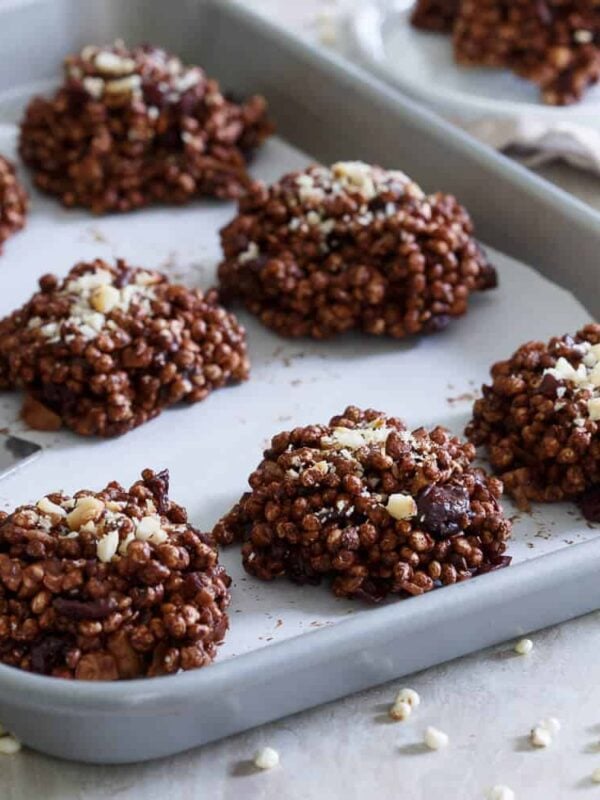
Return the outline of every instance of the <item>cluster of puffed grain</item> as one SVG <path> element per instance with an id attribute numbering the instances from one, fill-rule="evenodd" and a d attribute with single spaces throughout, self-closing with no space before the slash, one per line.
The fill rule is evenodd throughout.
<path id="1" fill-rule="evenodd" d="M 9 515 L 4 514 L 0 526 L 0 662 L 51 676 L 92 680 L 109 680 L 159 675 L 201 667 L 211 662 L 228 626 L 229 579 L 219 563 L 211 538 L 195 530 L 187 521 L 186 511 L 168 499 L 168 473 L 146 470 L 129 491 L 114 482 L 98 493 L 82 491 L 71 497 L 57 492 L 42 498 L 36 505 L 22 506 Z"/>
<path id="2" fill-rule="evenodd" d="M 499 474 L 507 490 L 523 508 L 527 508 L 530 501 L 557 501 L 579 498 L 588 517 L 600 519 L 600 499 L 597 488 L 600 483 L 600 325 L 590 324 L 573 336 L 554 337 L 548 343 L 530 342 L 523 345 L 507 360 L 496 363 L 491 369 L 492 383 L 483 387 L 483 397 L 474 404 L 474 416 L 466 432 L 475 444 L 485 446 L 492 466 Z"/>
<path id="3" fill-rule="evenodd" d="M 378 601 L 389 594 L 416 595 L 510 563 L 504 553 L 512 526 L 500 507 L 501 482 L 470 466 L 476 450 L 442 429 L 408 431 L 401 421 L 378 412 L 351 407 L 325 425 L 314 425 L 275 435 L 256 471 L 248 478 L 251 489 L 214 529 L 215 538 L 224 545 L 236 539 L 243 540 L 242 552 L 245 568 L 256 577 L 269 580 L 284 575 L 299 583 L 317 583 L 330 577 L 335 595 Z"/>
<path id="4" fill-rule="evenodd" d="M 238 216 L 220 232 L 225 258 L 219 268 L 220 285 L 225 296 L 240 298 L 248 309 L 270 328 L 285 336 L 324 338 L 356 328 L 373 335 L 387 335 L 398 338 L 422 332 L 435 332 L 466 312 L 470 293 L 496 286 L 496 273 L 473 238 L 470 217 L 452 196 L 440 194 L 427 195 L 402 172 L 385 170 L 359 162 L 340 162 L 329 168 L 313 165 L 303 172 L 290 173 L 268 188 L 257 184 L 240 202 Z"/>
<path id="5" fill-rule="evenodd" d="M 202 400 L 214 389 L 246 378 L 249 370 L 244 332 L 235 318 L 218 305 L 215 294 L 171 284 L 163 274 L 131 267 L 119 260 L 115 267 L 98 260 L 76 265 L 62 282 L 50 274 L 40 278 L 40 290 L 25 306 L 0 322 L 0 388 L 24 388 L 39 404 L 27 418 L 30 425 L 36 426 L 35 414 L 44 419 L 48 410 L 79 434 L 109 436 L 121 434 L 158 415 L 164 409 L 180 401 L 192 403 Z"/>
<path id="6" fill-rule="evenodd" d="M 538 85 L 544 102 L 553 105 L 566 105 L 579 101 L 585 93 L 600 77 L 600 52 L 598 46 L 600 34 L 600 7 L 597 0 L 476 0 L 418 0 L 413 13 L 413 25 L 432 30 L 453 31 L 455 57 L 458 63 L 470 66 L 504 66 Z"/>
<path id="7" fill-rule="evenodd" d="M 10 161 L 0 155 L 0 253 L 3 244 L 12 234 L 24 227 L 28 206 L 28 198 L 25 190 L 17 178 L 14 167 Z"/>
<path id="8" fill-rule="evenodd" d="M 35 98 L 27 108 L 21 128 L 20 151 L 25 162 L 33 169 L 37 187 L 60 198 L 66 206 L 87 206 L 95 212 L 124 211 L 154 203 L 184 203 L 197 196 L 237 197 L 251 182 L 246 170 L 246 158 L 272 131 L 265 116 L 266 101 L 257 95 L 240 105 L 225 99 L 216 81 L 208 78 L 200 67 L 183 65 L 180 59 L 159 48 L 144 45 L 129 50 L 120 42 L 109 48 L 89 46 L 65 61 L 65 81 L 53 98 Z"/>

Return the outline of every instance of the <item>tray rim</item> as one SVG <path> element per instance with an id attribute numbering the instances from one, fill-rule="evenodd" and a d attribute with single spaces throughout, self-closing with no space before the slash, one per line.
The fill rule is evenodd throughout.
<path id="1" fill-rule="evenodd" d="M 576 608 L 568 596 L 571 586 L 557 581 L 567 573 L 573 582 L 574 573 L 583 583 L 595 573 L 596 558 L 600 558 L 600 538 L 596 541 L 580 543 L 485 576 L 485 581 L 475 579 L 398 604 L 394 602 L 376 609 L 369 614 L 343 620 L 332 626 L 297 636 L 221 662 L 217 660 L 211 667 L 172 676 L 115 683 L 75 682 L 35 675 L 0 664 L 0 699 L 24 709 L 43 709 L 66 715 L 93 713 L 101 715 L 120 711 L 142 715 L 173 711 L 174 707 L 190 710 L 190 693 L 197 705 L 205 694 L 242 690 L 269 680 L 270 671 L 288 668 L 301 659 L 301 668 L 306 671 L 317 665 L 331 662 L 333 650 L 336 658 L 362 650 L 370 643 L 388 645 L 390 633 L 414 632 L 422 622 L 434 616 L 436 624 L 460 618 L 485 605 L 491 607 L 510 594 L 512 599 L 552 593 L 559 598 L 561 586 L 565 593 L 565 607 L 549 616 L 546 608 L 536 609 L 534 629 L 581 614 L 600 606 L 600 589 L 590 595 L 591 606 L 580 602 Z M 197 0 L 203 5 L 242 20 L 249 30 L 260 29 L 278 40 L 289 51 L 314 60 L 347 83 L 352 80 L 376 94 L 379 100 L 392 111 L 400 102 L 421 122 L 449 135 L 464 148 L 470 148 L 472 161 L 480 160 L 513 176 L 515 188 L 526 185 L 532 195 L 544 195 L 546 201 L 559 208 L 565 220 L 581 216 L 594 228 L 600 242 L 600 214 L 551 184 L 501 156 L 419 106 L 379 80 L 334 54 L 323 52 L 236 3 L 219 0 Z M 5 8 L 51 4 L 51 0 L 0 0 L 0 15 Z M 386 679 L 385 669 L 365 676 L 362 689 Z M 327 697 L 333 699 L 355 690 L 340 686 Z M 307 708 L 324 701 L 304 702 L 300 698 L 293 711 Z M 488 644 L 507 639 L 504 629 L 500 639 L 490 630 Z M 487 643 L 467 649 L 461 643 L 459 655 L 481 648 Z M 289 703 L 286 712 L 272 712 L 271 719 L 289 713 Z M 409 614 L 399 614 L 399 608 L 411 609 Z M 244 723 L 235 729 L 242 730 L 250 725 Z"/>

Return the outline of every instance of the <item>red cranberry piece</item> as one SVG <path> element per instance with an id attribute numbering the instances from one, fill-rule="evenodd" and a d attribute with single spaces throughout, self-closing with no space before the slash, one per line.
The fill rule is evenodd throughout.
<path id="1" fill-rule="evenodd" d="M 419 521 L 428 532 L 439 538 L 444 538 L 456 534 L 465 529 L 468 525 L 471 514 L 469 494 L 465 488 L 457 486 L 439 486 L 435 485 L 425 488 L 417 497 L 417 516 Z"/>

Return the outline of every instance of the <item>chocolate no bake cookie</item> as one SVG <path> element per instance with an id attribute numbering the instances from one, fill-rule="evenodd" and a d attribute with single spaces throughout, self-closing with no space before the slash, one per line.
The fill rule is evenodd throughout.
<path id="1" fill-rule="evenodd" d="M 470 66 L 505 66 L 520 76 L 537 84 L 540 88 L 543 101 L 553 105 L 566 105 L 579 101 L 589 87 L 600 79 L 600 2 L 596 0 L 456 0 L 453 25 L 451 20 L 452 4 L 448 4 L 440 11 L 441 3 L 434 3 L 429 0 L 419 0 L 413 15 L 413 23 L 419 27 L 434 27 L 446 24 L 448 30 L 453 29 L 455 57 L 458 63 Z"/>
<path id="2" fill-rule="evenodd" d="M 13 164 L 5 158 L 0 155 L 0 254 L 4 242 L 14 233 L 24 227 L 26 215 L 28 210 L 28 198 L 25 190 L 17 178 Z"/>
<path id="3" fill-rule="evenodd" d="M 101 260 L 76 265 L 62 281 L 50 274 L 40 278 L 40 290 L 20 309 L 0 322 L 0 389 L 21 388 L 34 400 L 25 406 L 26 419 L 32 426 L 49 427 L 48 418 L 53 416 L 81 435 L 118 436 L 158 415 L 164 409 L 180 401 L 192 403 L 202 400 L 214 389 L 246 379 L 249 371 L 244 330 L 233 316 L 218 305 L 215 291 L 206 293 L 170 283 L 167 277 L 157 272 L 131 267 L 119 260 L 114 267 Z"/>
<path id="4" fill-rule="evenodd" d="M 271 186 L 256 185 L 240 200 L 238 216 L 220 232 L 225 258 L 218 269 L 223 298 L 236 297 L 267 326 L 284 336 L 326 338 L 355 328 L 370 334 L 396 337 L 440 331 L 452 318 L 465 314 L 470 293 L 496 286 L 496 273 L 472 235 L 473 227 L 467 211 L 452 196 L 439 193 L 427 195 L 402 172 L 386 170 L 359 162 L 339 162 L 328 168 L 314 165 L 301 172 L 290 173 Z"/>
<path id="5" fill-rule="evenodd" d="M 452 30 L 453 25 L 458 9 L 460 0 L 418 0 L 414 7 L 411 18 L 412 24 L 420 28 L 433 31 L 448 32 Z"/>
<path id="6" fill-rule="evenodd" d="M 524 509 L 532 502 L 549 502 L 573 499 L 581 501 L 586 515 L 600 521 L 600 324 L 589 324 L 574 336 L 555 337 L 547 343 L 534 341 L 524 344 L 508 360 L 495 363 L 491 370 L 492 384 L 483 386 L 483 397 L 475 402 L 473 418 L 467 429 L 468 436 L 477 445 L 485 446 L 492 466 L 500 476 L 507 490 Z"/>
<path id="7" fill-rule="evenodd" d="M 184 203 L 197 196 L 238 197 L 251 182 L 245 167 L 248 158 L 272 131 L 263 97 L 255 96 L 240 104 L 227 100 L 216 81 L 208 78 L 200 67 L 183 65 L 179 58 L 157 48 L 145 45 L 128 50 L 121 42 L 107 48 L 87 46 L 79 54 L 66 57 L 64 82 L 52 98 L 35 98 L 27 108 L 21 127 L 20 153 L 33 172 L 37 187 L 58 197 L 65 206 L 86 206 L 96 213 L 126 211 L 153 203 Z"/>
<path id="8" fill-rule="evenodd" d="M 327 425 L 312 425 L 275 435 L 256 471 L 248 478 L 251 489 L 215 527 L 214 536 L 222 545 L 241 539 L 244 566 L 249 573 L 266 581 L 283 575 L 298 583 L 318 584 L 322 578 L 330 578 L 333 592 L 339 596 L 377 601 L 388 595 L 417 595 L 509 564 L 510 558 L 504 555 L 512 527 L 499 504 L 503 484 L 472 465 L 476 449 L 439 427 L 429 432 L 423 428 L 410 432 L 400 420 L 375 411 L 349 407 Z"/>
<path id="9" fill-rule="evenodd" d="M 115 481 L 100 492 L 81 491 L 70 497 L 58 491 L 45 496 L 35 505 L 23 505 L 10 514 L 0 513 L 0 662 L 44 675 L 87 680 L 110 680 L 162 675 L 209 665 L 228 628 L 229 578 L 221 566 L 211 538 L 193 528 L 188 522 L 185 510 L 168 499 L 168 472 L 143 471 L 141 479 L 127 491 Z"/>

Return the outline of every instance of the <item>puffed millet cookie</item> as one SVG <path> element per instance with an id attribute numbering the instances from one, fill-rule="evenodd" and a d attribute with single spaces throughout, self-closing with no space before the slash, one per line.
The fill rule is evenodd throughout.
<path id="1" fill-rule="evenodd" d="M 0 254 L 2 251 L 4 242 L 13 234 L 24 227 L 29 204 L 27 194 L 16 175 L 14 165 L 7 159 L 0 155 Z"/>
<path id="2" fill-rule="evenodd" d="M 510 558 L 504 555 L 512 526 L 500 507 L 501 482 L 472 467 L 476 449 L 439 427 L 429 432 L 423 428 L 410 432 L 400 420 L 377 411 L 348 407 L 342 415 L 334 417 L 328 425 L 312 425 L 276 435 L 249 480 L 250 490 L 217 525 L 213 533 L 222 545 L 240 539 L 244 566 L 249 573 L 265 581 L 284 576 L 297 583 L 319 584 L 323 578 L 329 579 L 334 595 L 376 602 L 391 594 L 402 596 L 417 595 L 509 564 Z"/>
<path id="3" fill-rule="evenodd" d="M 120 259 L 114 267 L 101 260 L 76 265 L 63 280 L 48 274 L 39 279 L 40 290 L 22 308 L 0 322 L 0 389 L 23 388 L 29 395 L 22 415 L 30 426 L 54 430 L 61 421 L 80 435 L 117 436 L 157 416 L 162 410 L 180 401 L 193 403 L 204 399 L 212 390 L 247 378 L 249 370 L 244 331 L 235 318 L 218 305 L 215 291 L 206 293 L 170 283 L 167 277 L 157 272 L 130 267 Z"/>
<path id="4" fill-rule="evenodd" d="M 460 0 L 417 0 L 412 12 L 411 21 L 414 26 L 422 29 L 441 32 L 451 32 L 455 18 L 459 8 Z"/>
<path id="5" fill-rule="evenodd" d="M 72 498 L 58 491 L 41 498 L 37 504 L 21 506 L 9 515 L 2 513 L 0 524 L 0 663 L 49 676 L 87 680 L 112 680 L 161 675 L 202 667 L 212 662 L 228 628 L 229 578 L 221 566 L 212 539 L 189 525 L 185 510 L 168 499 L 168 471 L 155 473 L 147 469 L 128 491 L 114 481 L 101 492 L 79 491 Z"/>
<path id="6" fill-rule="evenodd" d="M 548 343 L 535 341 L 524 344 L 507 360 L 494 364 L 491 369 L 492 383 L 482 387 L 483 396 L 475 402 L 472 420 L 467 429 L 467 435 L 476 445 L 485 447 L 490 463 L 520 507 L 526 510 L 531 502 L 579 501 L 586 517 L 600 522 L 600 324 L 589 324 L 574 336 L 553 337 Z"/>
<path id="7" fill-rule="evenodd" d="M 35 97 L 27 108 L 21 125 L 20 154 L 32 171 L 38 188 L 59 198 L 65 206 L 84 206 L 96 213 L 131 210 L 154 203 L 183 204 L 198 196 L 213 196 L 223 199 L 238 197 L 251 182 L 246 167 L 249 156 L 273 131 L 266 117 L 266 101 L 257 95 L 238 105 L 225 97 L 216 81 L 207 77 L 201 67 L 184 65 L 179 58 L 150 44 L 128 49 L 120 41 L 110 47 L 85 46 L 80 53 L 65 58 L 63 84 L 52 98 Z"/>
<path id="8" fill-rule="evenodd" d="M 268 327 L 287 337 L 309 336 L 320 340 L 352 329 L 396 338 L 442 330 L 452 318 L 466 314 L 470 293 L 495 287 L 497 274 L 474 239 L 471 218 L 454 197 L 439 193 L 427 195 L 402 172 L 386 170 L 360 162 L 339 162 L 328 168 L 314 165 L 301 172 L 290 173 L 269 187 L 257 183 L 239 202 L 239 215 L 220 232 L 225 257 L 219 268 L 219 279 L 224 298 L 237 298 Z"/>

